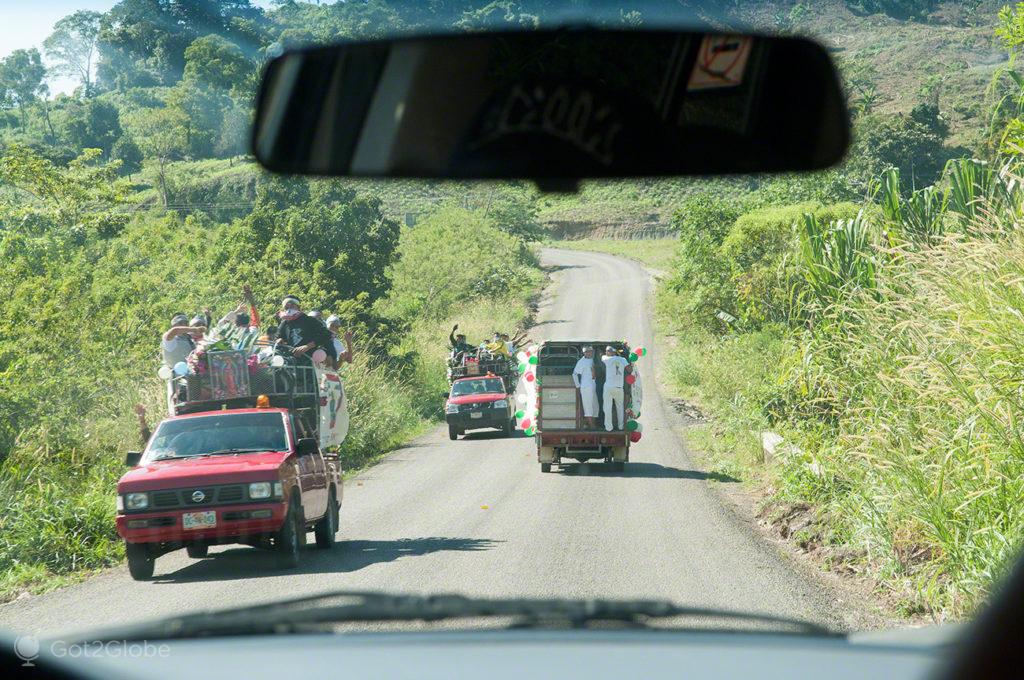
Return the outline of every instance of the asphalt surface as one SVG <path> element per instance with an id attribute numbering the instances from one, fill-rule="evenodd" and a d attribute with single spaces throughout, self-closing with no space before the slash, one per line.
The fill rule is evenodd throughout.
<path id="1" fill-rule="evenodd" d="M 241 605 L 335 589 L 379 590 L 397 592 L 455 592 L 481 596 L 620 597 L 668 598 L 682 604 L 786 615 L 842 628 L 846 617 L 830 592 L 723 506 L 705 474 L 694 468 L 651 375 L 661 356 L 651 331 L 649 274 L 636 263 L 606 255 L 549 249 L 543 257 L 553 276 L 532 335 L 534 339 L 623 338 L 650 349 L 641 365 L 645 378 L 644 433 L 623 473 L 595 465 L 542 475 L 532 440 L 481 433 L 451 443 L 443 427 L 423 436 L 345 484 L 338 545 L 331 552 L 308 547 L 297 570 L 276 571 L 269 554 L 247 547 L 212 547 L 210 559 L 190 560 L 183 550 L 159 558 L 152 582 L 134 582 L 124 567 L 108 570 L 77 585 L 0 606 L 0 629 L 54 635 L 204 609 Z"/>

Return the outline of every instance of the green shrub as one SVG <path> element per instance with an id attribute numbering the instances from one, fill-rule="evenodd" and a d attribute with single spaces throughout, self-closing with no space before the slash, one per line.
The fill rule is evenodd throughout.
<path id="1" fill-rule="evenodd" d="M 480 212 L 469 211 L 454 207 L 444 207 L 415 226 L 403 228 L 398 249 L 398 260 L 388 271 L 393 288 L 383 308 L 387 313 L 403 319 L 422 317 L 435 320 L 446 318 L 457 305 L 467 300 L 507 296 L 521 290 L 532 288 L 536 281 L 534 257 L 521 240 L 500 230 Z"/>

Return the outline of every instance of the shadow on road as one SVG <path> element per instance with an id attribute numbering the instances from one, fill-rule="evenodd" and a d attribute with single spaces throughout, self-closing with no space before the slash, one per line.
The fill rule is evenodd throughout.
<path id="1" fill-rule="evenodd" d="M 536 328 L 549 325 L 565 323 L 570 323 L 570 321 L 565 319 L 553 319 L 539 322 L 533 324 L 533 328 Z"/>
<path id="2" fill-rule="evenodd" d="M 654 463 L 636 462 L 625 463 L 625 468 L 621 471 L 614 470 L 609 466 L 602 463 L 580 464 L 570 464 L 561 469 L 562 474 L 573 476 L 590 476 L 613 477 L 683 479 L 720 482 L 725 483 L 738 483 L 739 479 L 726 474 L 693 470 L 685 470 L 673 467 L 669 467 Z"/>
<path id="3" fill-rule="evenodd" d="M 254 578 L 305 574 L 350 573 L 375 564 L 388 563 L 407 557 L 416 557 L 444 551 L 482 551 L 490 549 L 501 542 L 488 539 L 432 537 L 391 540 L 361 540 L 339 541 L 332 550 L 318 550 L 313 543 L 313 537 L 311 532 L 298 566 L 293 569 L 280 569 L 275 566 L 275 556 L 271 551 L 241 546 L 214 553 L 208 558 L 197 560 L 181 569 L 153 577 L 154 583 L 177 583 L 238 580 Z M 161 568 L 158 559 L 157 572 Z"/>
<path id="4" fill-rule="evenodd" d="M 525 434 L 520 430 L 514 430 L 510 436 L 507 436 L 499 430 L 486 430 L 484 431 L 472 431 L 467 433 L 461 437 L 462 440 L 473 441 L 484 440 L 507 439 L 517 439 L 524 438 Z"/>
<path id="5" fill-rule="evenodd" d="M 542 267 L 542 270 L 546 273 L 553 273 L 565 270 L 571 269 L 582 268 L 582 265 L 549 265 L 551 266 Z"/>

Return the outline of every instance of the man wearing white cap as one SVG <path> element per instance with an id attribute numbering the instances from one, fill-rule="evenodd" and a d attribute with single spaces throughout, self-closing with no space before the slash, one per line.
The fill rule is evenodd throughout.
<path id="1" fill-rule="evenodd" d="M 605 415 L 605 429 L 609 432 L 613 430 L 613 406 L 617 417 L 617 424 L 621 430 L 624 426 L 624 379 L 629 362 L 618 354 L 612 346 L 607 346 L 602 361 L 605 367 L 605 379 L 603 393 L 603 403 Z"/>
<path id="2" fill-rule="evenodd" d="M 576 363 L 572 375 L 574 383 L 581 397 L 586 429 L 596 429 L 596 419 L 599 408 L 597 396 L 597 386 L 593 361 L 593 347 L 585 347 L 583 356 Z"/>

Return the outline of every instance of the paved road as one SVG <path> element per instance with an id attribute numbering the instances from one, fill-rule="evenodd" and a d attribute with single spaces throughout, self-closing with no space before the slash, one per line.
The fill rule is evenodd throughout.
<path id="1" fill-rule="evenodd" d="M 622 473 L 590 469 L 541 474 L 530 439 L 477 435 L 452 443 L 441 428 L 415 441 L 346 484 L 338 547 L 329 553 L 309 548 L 297 571 L 274 571 L 269 555 L 249 548 L 213 548 L 210 559 L 192 560 L 181 551 L 159 558 L 153 582 L 134 583 L 124 567 L 109 570 L 81 584 L 0 607 L 0 628 L 51 635 L 211 607 L 231 606 L 339 588 L 418 592 L 459 592 L 484 596 L 665 597 L 681 603 L 796 616 L 838 626 L 844 621 L 828 593 L 801 575 L 777 549 L 759 540 L 719 504 L 704 475 L 696 471 L 676 434 L 652 379 L 645 382 L 644 439 L 631 450 L 631 462 Z M 543 254 L 555 280 L 541 309 L 533 338 L 624 338 L 651 348 L 642 365 L 648 377 L 661 357 L 653 339 L 648 306 L 649 277 L 638 264 L 606 255 L 549 249 Z"/>

